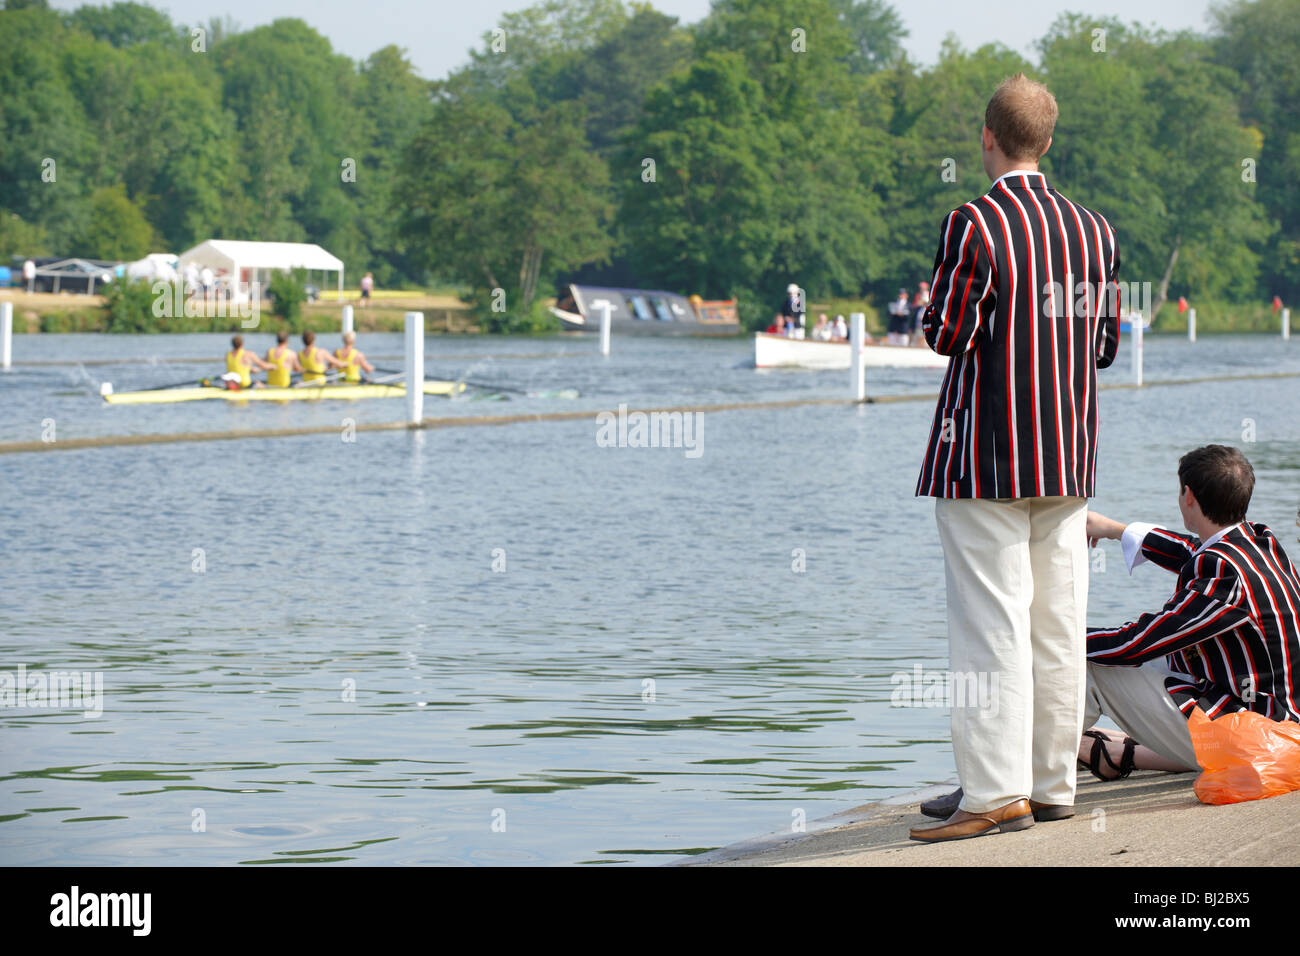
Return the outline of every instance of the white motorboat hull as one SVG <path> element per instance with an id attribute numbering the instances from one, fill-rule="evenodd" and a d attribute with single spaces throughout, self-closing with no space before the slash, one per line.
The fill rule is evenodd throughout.
<path id="1" fill-rule="evenodd" d="M 851 363 L 850 344 L 846 341 L 824 341 L 812 339 L 794 339 L 779 335 L 759 332 L 754 334 L 755 364 L 757 368 L 791 367 L 825 370 L 848 370 Z M 868 367 L 947 368 L 949 357 L 936 354 L 927 346 L 908 346 L 865 344 L 862 350 L 864 365 Z"/>

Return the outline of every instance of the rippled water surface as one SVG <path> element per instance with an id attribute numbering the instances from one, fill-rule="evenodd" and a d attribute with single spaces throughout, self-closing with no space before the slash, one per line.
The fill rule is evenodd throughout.
<path id="1" fill-rule="evenodd" d="M 656 864 L 820 816 L 953 777 L 946 710 L 890 707 L 891 675 L 947 664 L 942 564 L 931 502 L 912 497 L 932 401 L 704 411 L 697 458 L 681 449 L 598 447 L 596 410 L 837 397 L 848 393 L 847 373 L 755 372 L 748 341 L 617 339 L 607 360 L 589 338 L 428 340 L 428 373 L 538 389 L 579 388 L 581 399 L 427 400 L 425 415 L 474 417 L 589 410 L 579 418 L 415 432 L 363 432 L 344 442 L 345 423 L 400 420 L 403 402 L 106 406 L 94 394 L 105 379 L 122 392 L 214 370 L 178 360 L 223 351 L 222 336 L 17 336 L 14 357 L 22 363 L 0 378 L 0 442 L 39 440 L 52 421 L 57 439 L 106 435 L 337 425 L 337 434 L 0 455 L 0 670 L 102 672 L 104 714 L 86 718 L 79 708 L 0 708 L 0 862 L 24 864 Z M 1300 469 L 1300 377 L 1102 391 L 1098 511 L 1177 524 L 1175 461 L 1184 450 L 1211 440 L 1239 444 L 1255 463 L 1258 483 L 1251 517 L 1273 525 L 1294 552 Z M 1300 370 L 1300 342 L 1258 337 L 1148 338 L 1146 380 Z M 1150 567 L 1129 578 L 1115 546 L 1091 584 L 1090 623 L 1124 620 L 1166 599 L 1173 580 Z M 870 370 L 874 395 L 933 393 L 938 372 Z M 400 336 L 369 335 L 361 347 L 400 366 Z M 1129 382 L 1126 351 L 1102 383 Z"/>

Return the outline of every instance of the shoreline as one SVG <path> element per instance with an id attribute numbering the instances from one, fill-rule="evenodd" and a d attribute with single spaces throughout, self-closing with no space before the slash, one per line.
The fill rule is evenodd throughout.
<path id="1" fill-rule="evenodd" d="M 1200 803 L 1193 791 L 1196 773 L 1169 774 L 1145 770 L 1120 781 L 1081 780 L 1076 797 L 1076 815 L 1068 820 L 1040 823 L 1022 831 L 927 845 L 908 838 L 909 827 L 934 821 L 920 814 L 918 803 L 954 789 L 956 783 L 928 787 L 810 821 L 805 833 L 776 832 L 721 847 L 669 866 L 1221 866 L 1294 866 L 1300 858 L 1300 791 L 1266 799 L 1217 806 Z"/>

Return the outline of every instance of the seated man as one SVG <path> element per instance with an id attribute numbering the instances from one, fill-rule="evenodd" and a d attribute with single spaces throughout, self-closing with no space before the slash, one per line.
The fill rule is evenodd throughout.
<path id="1" fill-rule="evenodd" d="M 1226 713 L 1250 709 L 1273 720 L 1300 721 L 1300 695 L 1293 665 L 1300 653 L 1300 576 L 1268 527 L 1244 520 L 1254 485 L 1253 468 L 1237 448 L 1212 445 L 1188 452 L 1179 461 L 1179 507 L 1190 536 L 1140 523 L 1125 525 L 1091 512 L 1086 525 L 1090 538 L 1120 538 L 1129 570 L 1146 559 L 1178 574 L 1176 593 L 1163 609 L 1116 628 L 1090 629 L 1088 637 L 1088 682 L 1085 725 L 1104 712 L 1131 735 L 1116 763 L 1103 740 L 1095 738 L 1089 763 L 1094 774 L 1104 780 L 1126 775 L 1133 769 L 1198 768 L 1186 720 L 1196 705 L 1212 720 Z M 1100 772 L 1102 754 L 1112 773 Z"/>
<path id="2" fill-rule="evenodd" d="M 366 357 L 355 345 L 355 332 L 343 332 L 343 347 L 335 351 L 335 356 L 342 365 L 343 370 L 342 377 L 345 382 L 356 383 L 365 381 L 361 374 L 363 370 L 368 375 L 375 371 L 374 366 L 370 364 Z"/>
<path id="3" fill-rule="evenodd" d="M 1084 727 L 1104 713 L 1131 735 L 1115 740 L 1096 728 L 1085 732 L 1079 751 L 1080 762 L 1103 781 L 1125 776 L 1135 769 L 1187 771 L 1199 768 L 1186 720 L 1198 705 L 1211 720 L 1229 712 L 1251 710 L 1277 721 L 1300 721 L 1300 680 L 1294 672 L 1300 659 L 1300 575 L 1268 527 L 1244 520 L 1254 485 L 1253 468 L 1236 448 L 1212 444 L 1186 453 L 1179 461 L 1179 509 L 1190 536 L 1142 523 L 1124 524 L 1090 511 L 1086 526 L 1089 539 L 1119 538 L 1128 568 L 1148 560 L 1178 574 L 1175 596 L 1160 610 L 1118 627 L 1089 629 Z M 961 791 L 921 805 L 923 814 L 947 818 L 961 800 Z"/>
<path id="4" fill-rule="evenodd" d="M 251 351 L 244 349 L 243 336 L 236 334 L 231 340 L 232 347 L 225 357 L 227 373 L 221 377 L 226 383 L 226 387 L 233 389 L 244 389 L 261 385 L 252 381 L 250 372 L 252 365 L 261 370 L 268 370 L 273 367 L 259 358 Z"/>

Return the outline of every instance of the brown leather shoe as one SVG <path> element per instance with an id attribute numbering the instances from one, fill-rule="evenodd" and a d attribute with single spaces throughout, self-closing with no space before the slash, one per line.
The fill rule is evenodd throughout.
<path id="1" fill-rule="evenodd" d="M 1044 822 L 1066 819 L 1074 816 L 1074 807 L 1070 805 L 1058 805 L 1042 803 L 1030 799 L 1029 802 L 1035 821 Z"/>
<path id="2" fill-rule="evenodd" d="M 958 810 L 944 823 L 922 827 L 912 827 L 909 834 L 911 839 L 926 842 L 936 842 L 972 838 L 996 832 L 1005 832 L 1025 829 L 1034 826 L 1034 818 L 1028 799 L 1021 798 L 1002 807 L 979 814 Z"/>

